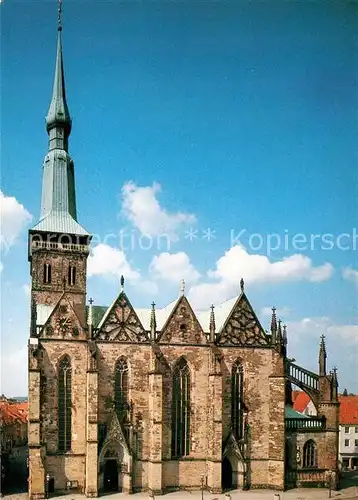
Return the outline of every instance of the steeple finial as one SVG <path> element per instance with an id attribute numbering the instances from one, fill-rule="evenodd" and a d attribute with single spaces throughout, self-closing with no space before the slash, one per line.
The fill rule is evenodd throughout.
<path id="1" fill-rule="evenodd" d="M 325 337 L 322 333 L 321 338 L 319 350 L 319 375 L 321 376 L 325 376 L 326 374 L 326 358 L 327 358 L 325 342 Z"/>
<path id="2" fill-rule="evenodd" d="M 152 307 L 151 311 L 150 324 L 150 336 L 152 341 L 156 340 L 155 339 L 156 333 L 156 320 L 155 305 L 154 300 L 151 305 Z"/>
<path id="3" fill-rule="evenodd" d="M 52 97 L 48 113 L 46 119 L 47 129 L 49 136 L 49 150 L 58 149 L 64 149 L 66 152 L 68 148 L 68 137 L 70 134 L 72 125 L 66 99 L 65 80 L 64 76 L 61 33 L 62 31 L 62 0 L 58 0 L 58 34 L 55 72 Z"/>
<path id="4" fill-rule="evenodd" d="M 210 334 L 210 342 L 212 342 L 212 344 L 215 340 L 215 331 L 216 327 L 215 320 L 214 305 L 211 305 L 210 320 L 209 330 Z"/>
<path id="5" fill-rule="evenodd" d="M 183 278 L 180 283 L 180 296 L 184 296 L 185 294 L 185 281 Z"/>
<path id="6" fill-rule="evenodd" d="M 125 276 L 121 275 L 120 282 L 121 288 L 121 292 L 125 291 L 124 290 L 124 280 L 125 282 L 124 277 Z"/>
<path id="7" fill-rule="evenodd" d="M 58 0 L 58 31 L 62 31 L 62 0 Z"/>
<path id="8" fill-rule="evenodd" d="M 332 376 L 332 380 L 331 384 L 332 390 L 332 400 L 335 401 L 337 400 L 338 392 L 338 386 L 337 371 L 337 367 L 335 366 L 333 367 Z"/>
<path id="9" fill-rule="evenodd" d="M 244 284 L 245 286 L 244 281 L 244 280 L 245 279 L 241 278 L 240 283 L 241 293 L 244 293 Z"/>
<path id="10" fill-rule="evenodd" d="M 282 320 L 280 319 L 278 320 L 277 337 L 277 343 L 280 344 L 282 343 L 282 326 L 281 328 Z"/>
<path id="11" fill-rule="evenodd" d="M 287 336 L 287 326 L 285 323 L 283 326 L 283 335 L 282 333 L 283 345 L 286 346 L 287 346 L 288 339 Z"/>
<path id="12" fill-rule="evenodd" d="M 89 325 L 93 325 L 93 310 L 92 306 L 94 302 L 94 301 L 91 297 L 89 300 L 88 316 L 87 321 L 88 326 Z"/>
<path id="13" fill-rule="evenodd" d="M 277 329 L 277 322 L 276 313 L 276 309 L 273 305 L 272 310 L 271 327 L 272 343 L 274 344 L 276 343 Z"/>
<path id="14" fill-rule="evenodd" d="M 92 339 L 93 333 L 93 308 L 92 306 L 94 301 L 91 297 L 88 302 L 89 302 L 88 313 L 87 321 L 88 329 L 88 335 L 89 339 Z"/>

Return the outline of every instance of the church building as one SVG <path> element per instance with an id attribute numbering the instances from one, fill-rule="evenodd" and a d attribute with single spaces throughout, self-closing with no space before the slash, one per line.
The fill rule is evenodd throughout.
<path id="1" fill-rule="evenodd" d="M 300 367 L 286 356 L 287 332 L 273 309 L 269 332 L 262 327 L 245 292 L 243 279 L 238 285 L 238 296 L 203 311 L 193 310 L 182 285 L 179 297 L 160 310 L 153 302 L 147 309 L 136 308 L 125 292 L 125 279 L 121 278 L 121 289 L 111 305 L 95 306 L 86 297 L 86 263 L 90 250 L 91 234 L 77 221 L 74 164 L 69 152 L 69 139 L 72 124 L 66 97 L 62 47 L 62 24 L 59 16 L 56 62 L 52 98 L 46 120 L 49 142 L 43 165 L 41 212 L 38 223 L 30 230 L 28 247 L 31 278 L 31 321 L 28 348 L 29 418 L 28 431 L 29 455 L 29 500 L 43 498 L 52 492 L 79 491 L 90 497 L 113 491 L 135 492 L 146 491 L 155 496 L 178 489 L 194 490 L 200 488 L 215 493 L 237 488 L 270 488 L 278 490 L 306 484 L 337 487 L 338 423 L 337 370 L 327 373 L 325 342 L 323 336 L 319 349 L 318 374 Z M 291 384 L 307 392 L 317 409 L 317 416 L 311 417 L 299 414 L 292 409 Z"/>

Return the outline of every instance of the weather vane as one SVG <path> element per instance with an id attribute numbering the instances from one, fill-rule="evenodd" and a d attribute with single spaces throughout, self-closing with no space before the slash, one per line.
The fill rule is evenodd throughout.
<path id="1" fill-rule="evenodd" d="M 58 0 L 58 30 L 61 31 L 62 29 L 62 0 Z"/>

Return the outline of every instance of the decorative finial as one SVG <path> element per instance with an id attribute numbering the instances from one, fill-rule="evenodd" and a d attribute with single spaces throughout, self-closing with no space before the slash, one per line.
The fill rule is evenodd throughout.
<path id="1" fill-rule="evenodd" d="M 93 310 L 92 306 L 94 302 L 94 301 L 91 297 L 88 302 L 89 302 L 88 315 L 87 324 L 90 326 L 94 325 L 93 324 Z"/>
<path id="2" fill-rule="evenodd" d="M 184 296 L 185 294 L 185 281 L 186 280 L 182 279 L 180 285 L 180 292 L 181 296 Z"/>
<path id="3" fill-rule="evenodd" d="M 241 278 L 240 283 L 241 292 L 244 293 L 244 280 L 245 279 Z"/>
<path id="4" fill-rule="evenodd" d="M 319 349 L 319 359 L 318 357 L 319 365 L 319 375 L 321 376 L 325 376 L 326 374 L 326 362 L 327 356 L 325 342 L 325 336 L 323 333 L 320 338 L 321 338 Z"/>
<path id="5" fill-rule="evenodd" d="M 287 326 L 285 323 L 283 326 L 283 343 L 286 347 L 288 339 L 287 338 Z"/>
<path id="6" fill-rule="evenodd" d="M 215 322 L 214 305 L 211 305 L 210 310 L 211 308 L 210 319 L 209 331 L 210 333 L 210 342 L 214 342 L 215 340 L 215 332 L 216 326 Z"/>
<path id="7" fill-rule="evenodd" d="M 281 328 L 282 321 L 280 318 L 278 321 L 277 337 L 277 341 L 280 345 L 282 342 L 282 326 Z"/>
<path id="8" fill-rule="evenodd" d="M 58 0 L 58 31 L 62 31 L 62 0 Z"/>
<path id="9" fill-rule="evenodd" d="M 121 275 L 120 282 L 121 288 L 121 292 L 123 292 L 124 288 L 124 277 L 125 276 Z"/>
<path id="10" fill-rule="evenodd" d="M 155 305 L 154 300 L 151 305 L 152 307 L 151 311 L 150 324 L 150 332 L 151 340 L 155 341 L 156 331 L 156 322 Z"/>

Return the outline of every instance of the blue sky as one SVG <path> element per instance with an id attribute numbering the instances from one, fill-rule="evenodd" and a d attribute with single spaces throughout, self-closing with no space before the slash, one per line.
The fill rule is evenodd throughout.
<path id="1" fill-rule="evenodd" d="M 350 2 L 229 2 L 194 1 L 102 2 L 65 0 L 63 6 L 63 38 L 68 104 L 74 122 L 69 146 L 75 165 L 79 222 L 97 237 L 89 264 L 88 291 L 97 304 L 109 304 L 118 292 L 118 277 L 124 272 L 127 292 L 135 306 L 147 307 L 154 299 L 160 308 L 177 296 L 181 276 L 187 281 L 187 294 L 198 309 L 227 300 L 239 292 L 239 278 L 245 277 L 247 293 L 265 328 L 270 323 L 267 308 L 275 304 L 288 326 L 290 354 L 309 369 L 315 370 L 319 335 L 326 333 L 330 367 L 338 364 L 340 388 L 358 392 L 356 365 L 358 354 L 357 286 L 358 282 L 357 246 L 358 178 L 356 141 L 358 130 L 357 4 Z M 28 297 L 27 228 L 39 218 L 42 162 L 48 146 L 44 120 L 51 97 L 56 41 L 56 1 L 34 2 L 4 0 L 1 5 L 1 164 L 3 200 L 2 281 L 2 390 L 9 394 L 26 394 L 26 346 L 28 334 Z M 119 230 L 132 237 L 132 245 L 120 246 Z M 298 246 L 292 238 L 299 234 L 303 235 Z M 276 248 L 268 251 L 270 237 Z M 163 233 L 169 238 L 159 247 Z M 318 235 L 310 245 L 311 235 Z"/>

